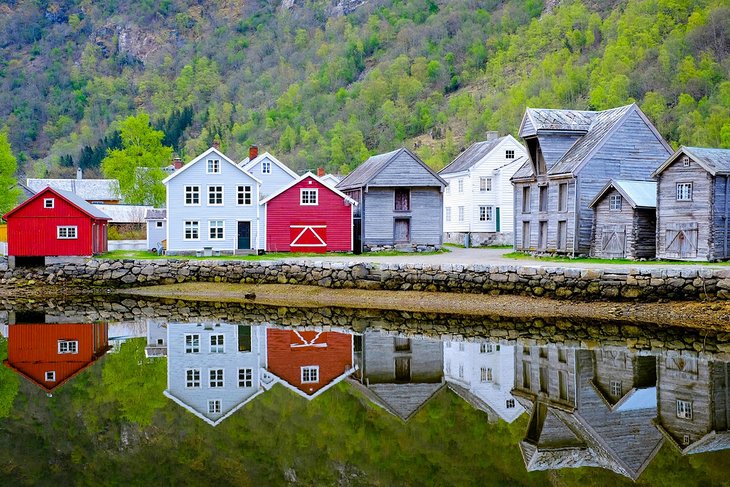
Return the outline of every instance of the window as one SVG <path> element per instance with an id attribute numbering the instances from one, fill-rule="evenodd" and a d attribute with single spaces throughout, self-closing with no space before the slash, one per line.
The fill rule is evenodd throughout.
<path id="1" fill-rule="evenodd" d="M 515 407 L 515 400 L 513 399 L 507 399 L 506 402 L 506 408 L 510 409 Z"/>
<path id="2" fill-rule="evenodd" d="M 207 161 L 207 173 L 212 174 L 216 174 L 221 172 L 220 167 L 220 161 L 216 159 L 210 159 L 208 160 Z"/>
<path id="3" fill-rule="evenodd" d="M 45 374 L 45 381 L 50 382 L 55 382 L 56 380 L 56 375 L 55 371 L 46 371 Z"/>
<path id="4" fill-rule="evenodd" d="M 563 212 L 567 211 L 568 189 L 568 183 L 561 183 L 558 187 L 559 198 L 558 199 L 558 211 Z"/>
<path id="5" fill-rule="evenodd" d="M 683 446 L 686 446 L 690 444 L 691 442 L 690 436 L 688 435 L 684 435 L 683 438 Z"/>
<path id="6" fill-rule="evenodd" d="M 515 157 L 515 151 L 513 150 L 506 150 L 505 153 L 505 158 L 508 159 L 514 159 Z"/>
<path id="7" fill-rule="evenodd" d="M 58 340 L 58 354 L 78 354 L 78 341 L 74 340 Z"/>
<path id="8" fill-rule="evenodd" d="M 185 205 L 200 205 L 200 186 L 185 186 Z"/>
<path id="9" fill-rule="evenodd" d="M 493 353 L 494 349 L 493 344 L 491 343 L 481 343 L 480 346 L 480 353 Z"/>
<path id="10" fill-rule="evenodd" d="M 208 186 L 208 205 L 219 206 L 223 205 L 223 186 L 218 185 L 214 186 Z"/>
<path id="11" fill-rule="evenodd" d="M 186 388 L 200 388 L 200 382 L 201 376 L 200 369 L 186 369 Z"/>
<path id="12" fill-rule="evenodd" d="M 208 413 L 211 414 L 220 414 L 221 412 L 221 400 L 208 400 Z"/>
<path id="13" fill-rule="evenodd" d="M 301 369 L 301 383 L 315 383 L 319 382 L 319 366 L 302 366 Z"/>
<path id="14" fill-rule="evenodd" d="M 548 186 L 539 186 L 539 211 L 544 212 L 548 211 Z"/>
<path id="15" fill-rule="evenodd" d="M 524 389 L 531 389 L 531 366 L 529 362 L 523 361 L 523 371 L 522 384 Z"/>
<path id="16" fill-rule="evenodd" d="M 462 178 L 458 179 L 458 192 L 463 192 L 464 182 Z"/>
<path id="17" fill-rule="evenodd" d="M 238 387 L 249 387 L 249 388 L 253 386 L 253 369 L 249 368 L 238 369 Z"/>
<path id="18" fill-rule="evenodd" d="M 211 220 L 209 223 L 209 240 L 224 240 L 224 220 Z"/>
<path id="19" fill-rule="evenodd" d="M 210 335 L 210 353 L 224 353 L 224 335 L 220 334 Z"/>
<path id="20" fill-rule="evenodd" d="M 200 353 L 200 334 L 185 334 L 185 354 L 194 353 Z"/>
<path id="21" fill-rule="evenodd" d="M 609 209 L 612 211 L 620 211 L 622 208 L 622 199 L 621 195 L 611 195 L 609 199 Z"/>
<path id="22" fill-rule="evenodd" d="M 480 177 L 480 190 L 481 192 L 492 191 L 492 178 L 486 177 Z"/>
<path id="23" fill-rule="evenodd" d="M 487 382 L 487 369 L 486 367 L 482 367 L 480 373 L 480 381 L 483 382 Z"/>
<path id="24" fill-rule="evenodd" d="M 480 206 L 479 209 L 479 220 L 482 221 L 492 221 L 492 213 L 493 207 L 491 206 Z"/>
<path id="25" fill-rule="evenodd" d="M 199 221 L 184 221 L 184 240 L 199 240 Z"/>
<path id="26" fill-rule="evenodd" d="M 676 201 L 692 201 L 692 183 L 677 183 L 676 190 Z"/>
<path id="27" fill-rule="evenodd" d="M 546 347 L 543 347 L 539 348 L 539 357 L 543 359 L 547 359 L 548 357 L 548 350 Z"/>
<path id="28" fill-rule="evenodd" d="M 159 221 L 156 222 L 156 227 L 158 228 L 162 228 L 163 226 L 163 222 Z"/>
<path id="29" fill-rule="evenodd" d="M 619 381 L 610 381 L 610 383 L 611 395 L 616 396 L 621 396 L 622 392 L 622 383 Z"/>
<path id="30" fill-rule="evenodd" d="M 558 371 L 558 380 L 559 396 L 561 400 L 568 400 L 567 383 L 567 372 L 563 371 Z"/>
<path id="31" fill-rule="evenodd" d="M 447 374 L 450 374 L 451 372 L 451 362 L 452 361 L 448 360 L 446 362 L 445 370 Z"/>
<path id="32" fill-rule="evenodd" d="M 452 346 L 452 342 L 446 342 L 445 347 L 447 348 L 451 348 Z"/>
<path id="33" fill-rule="evenodd" d="M 318 205 L 318 189 L 301 189 L 300 196 L 300 205 Z"/>
<path id="34" fill-rule="evenodd" d="M 209 388 L 220 388 L 224 387 L 224 369 L 209 369 Z"/>
<path id="35" fill-rule="evenodd" d="M 394 351 L 399 352 L 411 352 L 411 342 L 410 338 L 404 337 L 394 337 Z"/>
<path id="36" fill-rule="evenodd" d="M 395 188 L 395 200 L 394 211 L 410 211 L 410 190 L 406 188 Z"/>
<path id="37" fill-rule="evenodd" d="M 531 235 L 530 222 L 525 220 L 522 224 L 522 249 L 529 249 L 531 242 Z"/>
<path id="38" fill-rule="evenodd" d="M 522 213 L 531 213 L 531 191 L 529 186 L 524 186 L 522 192 Z"/>
<path id="39" fill-rule="evenodd" d="M 248 185 L 238 185 L 237 188 L 237 205 L 252 205 L 252 187 Z"/>
<path id="40" fill-rule="evenodd" d="M 446 207 L 445 214 L 445 218 L 447 222 L 451 222 L 451 207 Z"/>
<path id="41" fill-rule="evenodd" d="M 459 342 L 458 350 L 460 351 L 464 351 L 465 347 L 464 342 Z"/>
<path id="42" fill-rule="evenodd" d="M 567 361 L 566 353 L 564 348 L 558 348 L 558 361 L 564 363 L 568 362 Z"/>
<path id="43" fill-rule="evenodd" d="M 676 402 L 676 414 L 678 418 L 690 420 L 692 419 L 692 404 L 690 401 L 680 400 L 678 399 Z"/>
<path id="44" fill-rule="evenodd" d="M 463 222 L 465 213 L 464 210 L 464 206 L 459 206 L 458 209 L 458 220 L 459 222 Z"/>
<path id="45" fill-rule="evenodd" d="M 54 198 L 47 198 L 45 199 L 44 200 L 44 208 L 49 209 L 53 209 L 54 207 Z"/>
<path id="46" fill-rule="evenodd" d="M 492 382 L 493 379 L 492 368 L 487 368 L 486 371 L 486 381 L 488 382 Z"/>
<path id="47" fill-rule="evenodd" d="M 57 239 L 77 239 L 77 226 L 57 226 Z"/>
<path id="48" fill-rule="evenodd" d="M 545 250 L 547 246 L 548 230 L 548 222 L 546 220 L 538 222 L 539 228 L 538 226 L 539 231 L 538 238 L 538 249 Z"/>
<path id="49" fill-rule="evenodd" d="M 683 167 L 690 167 L 691 161 L 690 163 L 690 159 L 688 156 L 684 156 L 682 159 Z"/>
<path id="50" fill-rule="evenodd" d="M 539 367 L 539 382 L 540 392 L 548 393 L 549 389 L 549 382 L 548 367 Z"/>
<path id="51" fill-rule="evenodd" d="M 463 364 L 460 364 L 458 370 L 458 376 L 459 378 L 463 378 L 464 376 L 464 368 Z"/>
<path id="52" fill-rule="evenodd" d="M 261 166 L 262 170 L 261 169 L 262 174 L 270 174 L 271 172 L 271 162 L 269 161 L 263 161 Z"/>
<path id="53" fill-rule="evenodd" d="M 565 250 L 567 245 L 567 221 L 558 221 L 557 244 L 557 250 Z"/>

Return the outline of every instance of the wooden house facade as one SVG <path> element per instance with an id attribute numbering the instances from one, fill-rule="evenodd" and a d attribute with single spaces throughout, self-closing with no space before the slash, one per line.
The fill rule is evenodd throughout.
<path id="1" fill-rule="evenodd" d="M 336 185 L 336 188 L 357 202 L 358 206 L 355 211 L 355 217 L 361 227 L 359 236 L 364 250 L 385 246 L 394 246 L 417 249 L 424 246 L 439 247 L 443 241 L 443 191 L 447 183 L 414 154 L 405 147 L 388 153 L 372 156 Z"/>
<path id="2" fill-rule="evenodd" d="M 667 259 L 710 261 L 730 259 L 730 149 L 713 149 L 693 147 L 681 147 L 653 173 L 657 180 L 657 233 L 656 237 L 657 257 Z"/>
<path id="3" fill-rule="evenodd" d="M 672 150 L 639 108 L 633 104 L 605 111 L 587 111 L 540 109 L 528 108 L 523 118 L 519 133 L 527 147 L 529 160 L 513 175 L 515 218 L 515 248 L 519 250 L 571 255 L 590 254 L 593 225 L 593 209 L 588 205 L 611 178 L 629 180 L 649 180 L 653 170 L 664 162 Z"/>
<path id="4" fill-rule="evenodd" d="M 656 183 L 652 181 L 632 181 L 611 179 L 589 205 L 594 211 L 592 239 L 590 256 L 608 258 L 650 259 L 656 257 Z"/>

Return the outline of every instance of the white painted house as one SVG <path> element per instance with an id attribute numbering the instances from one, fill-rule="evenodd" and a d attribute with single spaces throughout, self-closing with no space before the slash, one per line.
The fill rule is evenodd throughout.
<path id="1" fill-rule="evenodd" d="M 243 169 L 261 181 L 261 186 L 259 200 L 262 200 L 270 196 L 300 177 L 300 176 L 276 158 L 267 152 L 252 158 L 253 153 L 239 164 Z"/>
<path id="2" fill-rule="evenodd" d="M 212 147 L 163 180 L 167 191 L 166 205 L 167 227 L 167 253 L 171 255 L 197 253 L 204 255 L 246 253 L 263 248 L 263 216 L 259 205 L 261 181 L 231 160 L 216 148 Z"/>
<path id="3" fill-rule="evenodd" d="M 525 410 L 511 393 L 514 383 L 515 372 L 514 357 L 514 347 L 488 341 L 476 342 L 444 342 L 444 377 L 450 389 L 476 408 L 486 412 L 490 421 L 496 421 L 497 417 L 509 423 L 518 418 Z"/>
<path id="4" fill-rule="evenodd" d="M 513 189 L 510 178 L 525 161 L 527 156 L 525 148 L 510 134 L 499 138 L 496 132 L 489 132 L 487 141 L 474 143 L 438 173 L 448 184 L 444 193 L 444 224 L 445 242 L 464 244 L 465 235 L 470 235 L 470 246 L 493 244 L 512 244 L 513 232 Z"/>

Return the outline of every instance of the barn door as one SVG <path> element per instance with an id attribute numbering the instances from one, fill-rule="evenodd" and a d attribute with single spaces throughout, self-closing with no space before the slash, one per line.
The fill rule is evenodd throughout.
<path id="1" fill-rule="evenodd" d="M 625 226 L 611 226 L 607 225 L 603 229 L 601 245 L 601 250 L 602 256 L 610 258 L 621 258 L 625 257 L 625 247 L 626 235 Z"/>
<path id="2" fill-rule="evenodd" d="M 327 247 L 327 242 L 326 225 L 318 224 L 300 224 L 300 225 L 290 225 L 290 250 L 294 252 L 325 252 Z"/>
<path id="3" fill-rule="evenodd" d="M 670 257 L 689 258 L 697 257 L 698 237 L 698 228 L 695 222 L 690 224 L 668 226 L 665 235 L 665 251 Z"/>

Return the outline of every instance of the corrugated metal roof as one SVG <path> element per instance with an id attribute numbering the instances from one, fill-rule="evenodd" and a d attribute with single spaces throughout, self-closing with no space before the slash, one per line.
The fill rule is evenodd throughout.
<path id="1" fill-rule="evenodd" d="M 438 173 L 442 175 L 456 173 L 464 171 L 470 168 L 481 160 L 507 137 L 501 137 L 496 139 L 474 143 L 459 155 L 448 165 Z"/>
<path id="2" fill-rule="evenodd" d="M 684 151 L 691 157 L 701 163 L 706 167 L 714 174 L 730 174 L 730 149 L 707 148 L 695 147 L 683 147 Z"/>
<path id="3" fill-rule="evenodd" d="M 387 164 L 391 160 L 399 153 L 405 149 L 401 148 L 387 153 L 372 156 L 354 170 L 341 181 L 337 184 L 336 188 L 341 190 L 346 189 L 361 187 L 365 185 L 381 171 Z"/>
<path id="4" fill-rule="evenodd" d="M 121 200 L 121 194 L 119 181 L 115 179 L 27 179 L 27 186 L 36 193 L 48 186 L 52 188 L 74 193 L 86 200 Z"/>
<path id="5" fill-rule="evenodd" d="M 84 199 L 80 196 L 76 194 L 71 192 L 53 188 L 54 192 L 55 191 L 74 204 L 84 211 L 96 218 L 105 219 L 111 219 L 108 215 L 98 208 L 99 205 L 94 205 L 89 203 Z"/>
<path id="6" fill-rule="evenodd" d="M 102 205 L 92 205 L 107 214 L 111 219 L 111 223 L 144 223 L 146 212 L 154 208 L 150 206 L 134 205 L 117 205 L 106 204 Z"/>
<path id="7" fill-rule="evenodd" d="M 653 181 L 619 180 L 612 180 L 613 183 L 619 191 L 625 194 L 633 203 L 632 207 L 656 208 L 656 203 L 657 183 Z"/>

